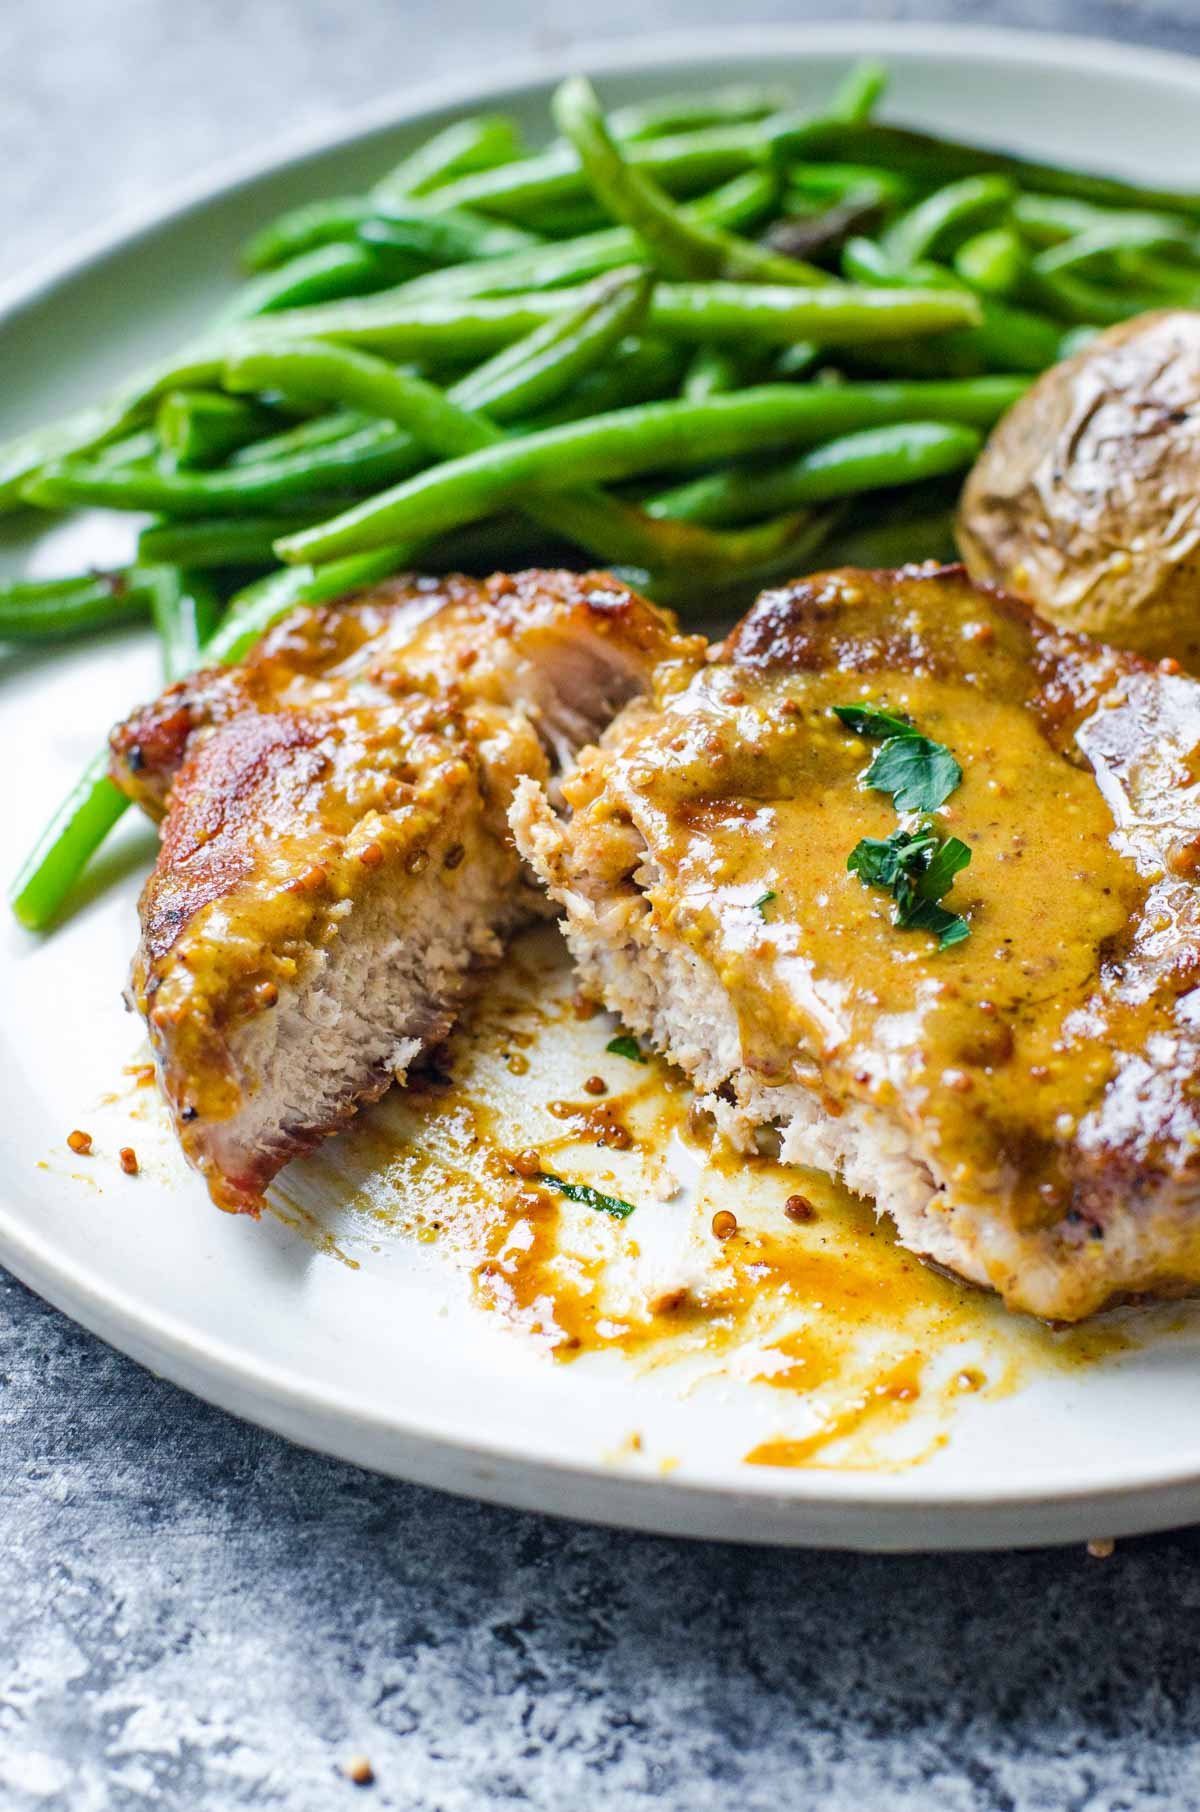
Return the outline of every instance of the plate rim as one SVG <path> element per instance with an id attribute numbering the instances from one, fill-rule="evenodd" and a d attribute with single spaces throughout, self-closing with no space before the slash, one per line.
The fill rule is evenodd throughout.
<path id="1" fill-rule="evenodd" d="M 442 1413 L 435 1424 L 423 1421 L 418 1406 L 387 1414 L 284 1366 L 256 1359 L 252 1349 L 198 1332 L 178 1315 L 147 1307 L 135 1293 L 100 1285 L 86 1267 L 16 1220 L 7 1202 L 0 1200 L 0 1258 L 18 1278 L 86 1329 L 204 1399 L 304 1444 L 292 1416 L 314 1414 L 362 1440 L 341 1442 L 326 1427 L 310 1444 L 357 1464 L 393 1470 L 385 1461 L 361 1458 L 362 1441 L 406 1442 L 413 1463 L 395 1474 L 445 1486 L 421 1457 L 451 1451 L 464 1463 L 554 1477 L 582 1489 L 621 1486 L 651 1513 L 606 1513 L 602 1505 L 568 1512 L 632 1526 L 684 1529 L 669 1505 L 708 1505 L 718 1512 L 773 1508 L 779 1518 L 879 1517 L 956 1519 L 955 1545 L 972 1545 L 966 1518 L 1053 1510 L 1060 1522 L 1085 1505 L 1097 1511 L 1096 1523 L 1166 1526 L 1178 1513 L 1162 1504 L 1163 1495 L 1200 1491 L 1200 1456 L 1173 1470 L 1157 1462 L 1099 1479 L 1074 1493 L 1049 1486 L 1010 1492 L 968 1483 L 921 1490 L 919 1474 L 908 1475 L 748 1469 L 745 1481 L 647 1474 L 533 1451 L 505 1439 L 488 1440 Z M 136 253 L 140 243 L 267 178 L 451 108 L 497 104 L 523 89 L 548 87 L 570 69 L 581 67 L 602 78 L 676 65 L 700 66 L 773 54 L 872 54 L 894 59 L 949 56 L 989 66 L 1038 60 L 1077 74 L 1116 73 L 1149 85 L 1171 83 L 1200 95 L 1200 58 L 1101 38 L 980 25 L 852 22 L 730 27 L 657 34 L 648 40 L 606 40 L 509 60 L 492 71 L 427 81 L 212 166 L 197 180 L 177 185 L 157 204 L 130 211 L 96 232 L 75 235 L 64 249 L 0 288 L 0 335 L 106 260 Z M 490 1473 L 463 1489 L 504 1502 L 519 1501 L 519 1493 Z M 804 1542 L 804 1528 L 766 1533 L 758 1525 L 740 1539 Z M 1078 1538 L 1040 1533 L 1030 1540 Z"/>

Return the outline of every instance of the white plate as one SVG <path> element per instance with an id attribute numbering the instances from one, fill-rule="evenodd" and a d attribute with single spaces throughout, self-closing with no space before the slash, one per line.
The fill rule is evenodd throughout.
<path id="1" fill-rule="evenodd" d="M 610 1350 L 555 1364 L 538 1338 L 479 1305 L 456 1234 L 428 1243 L 398 1229 L 404 1203 L 386 1178 L 349 1206 L 347 1178 L 362 1177 L 406 1122 L 402 1103 L 374 1117 L 365 1134 L 286 1182 L 326 1235 L 219 1215 L 180 1165 L 148 1093 L 121 1074 L 141 1045 L 118 997 L 134 935 L 136 886 L 154 845 L 149 830 L 130 824 L 99 863 L 88 902 L 49 940 L 2 932 L 4 1124 L 0 1139 L 0 1258 L 28 1283 L 98 1334 L 202 1396 L 304 1443 L 387 1472 L 498 1500 L 633 1526 L 738 1539 L 877 1547 L 979 1546 L 1080 1538 L 1166 1526 L 1200 1514 L 1200 1324 L 1189 1310 L 1123 1317 L 1091 1339 L 1092 1363 L 1067 1363 L 1063 1344 L 903 1271 L 894 1253 L 867 1240 L 864 1217 L 832 1210 L 804 1238 L 831 1263 L 844 1248 L 839 1288 L 863 1265 L 885 1298 L 872 1325 L 888 1365 L 914 1340 L 938 1364 L 962 1367 L 968 1340 L 993 1388 L 950 1407 L 932 1383 L 912 1415 L 887 1409 L 859 1439 L 821 1446 L 819 1466 L 747 1465 L 746 1450 L 774 1439 L 804 1440 L 829 1398 L 751 1381 L 774 1334 L 744 1313 L 733 1336 L 628 1356 Z M 872 51 L 891 63 L 896 116 L 1068 159 L 1200 187 L 1195 138 L 1200 65 L 1122 48 L 1011 33 L 873 26 L 750 32 L 573 60 L 599 73 L 611 101 L 730 80 L 785 82 L 816 103 L 854 55 Z M 541 132 L 553 72 L 543 69 L 468 93 L 443 94 L 230 182 L 41 282 L 9 306 L 0 340 L 4 434 L 58 413 L 187 335 L 221 298 L 237 244 L 252 225 L 301 197 L 355 190 L 411 142 L 469 105 L 501 106 Z M 11 856 L 30 840 L 113 716 L 155 688 L 155 659 L 147 638 L 132 635 L 75 648 L 51 661 L 8 655 L 1 666 L 0 770 L 8 775 L 5 844 Z M 635 1230 L 641 1258 L 613 1258 L 610 1270 L 635 1296 L 714 1269 L 708 1207 L 643 1200 L 633 1223 L 568 1212 L 563 1241 L 576 1252 L 625 1251 Z M 537 1068 L 604 1067 L 617 1088 L 633 1067 L 603 1053 L 604 1025 L 568 1021 L 524 1047 Z M 34 556 L 43 572 L 106 556 L 105 529 L 93 518 L 45 537 Z M 735 1201 L 751 1236 L 783 1185 L 769 1173 L 753 1187 L 718 1178 L 718 1200 Z M 793 1318 L 813 1311 L 832 1272 L 775 1292 Z M 97 1156 L 73 1159 L 64 1136 L 76 1124 L 95 1132 Z M 126 1141 L 139 1148 L 144 1173 L 123 1178 L 113 1154 Z M 473 1061 L 495 1078 L 499 1047 L 485 1037 Z M 622 1154 L 613 1174 L 640 1191 L 650 1186 Z M 580 1175 L 597 1156 L 567 1152 Z M 388 1225 L 368 1212 L 387 1200 Z"/>

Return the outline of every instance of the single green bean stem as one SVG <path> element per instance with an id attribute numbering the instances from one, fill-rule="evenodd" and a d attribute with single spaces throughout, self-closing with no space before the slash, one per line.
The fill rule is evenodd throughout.
<path id="1" fill-rule="evenodd" d="M 657 266 L 667 275 L 679 278 L 730 278 L 738 280 L 817 286 L 829 281 L 827 274 L 801 261 L 788 259 L 714 226 L 703 226 L 688 218 L 648 173 L 633 166 L 606 126 L 604 115 L 591 85 L 581 76 L 566 80 L 556 92 L 552 105 L 556 121 L 579 155 L 587 180 L 602 207 L 641 238 Z"/>
<path id="2" fill-rule="evenodd" d="M 982 441 L 979 431 L 961 423 L 907 422 L 842 436 L 782 465 L 757 469 L 735 468 L 705 476 L 664 493 L 645 506 L 651 515 L 720 525 L 753 519 L 802 506 L 916 482 L 966 468 L 977 455 Z"/>
<path id="3" fill-rule="evenodd" d="M 836 388 L 769 386 L 698 402 L 668 402 L 620 411 L 493 445 L 426 471 L 317 528 L 288 537 L 276 549 L 286 561 L 323 561 L 390 543 L 420 541 L 490 513 L 521 490 L 551 486 L 556 490 L 678 466 L 693 466 L 781 446 L 812 444 L 855 429 L 913 417 L 975 420 L 980 412 L 990 421 L 999 395 L 1012 402 L 1025 385 L 981 380 L 975 385 L 847 385 Z M 933 398 L 940 394 L 952 407 L 938 408 Z"/>
<path id="4" fill-rule="evenodd" d="M 869 119 L 876 105 L 885 92 L 889 81 L 888 71 L 882 63 L 872 59 L 864 59 L 854 65 L 832 96 L 827 112 L 830 117 L 836 120 L 854 123 Z"/>
<path id="5" fill-rule="evenodd" d="M 223 516 L 241 507 L 258 510 L 286 503 L 299 506 L 367 490 L 394 481 L 420 464 L 420 454 L 412 439 L 374 420 L 361 430 L 332 443 L 257 465 L 233 465 L 211 471 L 169 471 L 148 467 L 113 468 L 83 459 L 67 460 L 46 467 L 25 487 L 28 501 L 57 508 L 86 505 L 183 517 Z"/>
<path id="6" fill-rule="evenodd" d="M 136 568 L 47 581 L 17 580 L 0 583 L 0 641 L 51 641 L 146 617 L 152 598 L 144 577 Z"/>
<path id="7" fill-rule="evenodd" d="M 1177 239 L 1191 244 L 1196 232 L 1195 220 L 1168 213 L 1138 209 L 1102 207 L 1063 196 L 1024 192 L 1017 197 L 1013 206 L 1013 219 L 1022 234 L 1037 247 L 1049 246 L 1096 229 L 1129 227 L 1137 232 L 1157 229 L 1165 240 Z"/>
<path id="8" fill-rule="evenodd" d="M 1012 295 L 1019 285 L 1024 270 L 1025 255 L 1019 234 L 1010 227 L 1003 226 L 984 230 L 964 241 L 954 254 L 954 268 L 959 277 L 986 295 L 1001 298 Z"/>
<path id="9" fill-rule="evenodd" d="M 395 281 L 394 267 L 377 255 L 373 247 L 353 242 L 334 241 L 304 252 L 244 284 L 217 317 L 217 323 L 235 322 L 295 307 L 307 306 L 382 289 Z M 414 263 L 415 272 L 424 268 L 422 263 Z"/>
<path id="10" fill-rule="evenodd" d="M 452 177 L 505 164 L 520 155 L 520 139 L 514 123 L 503 115 L 482 115 L 456 121 L 426 140 L 374 185 L 371 198 L 384 205 L 426 193 Z"/>
<path id="11" fill-rule="evenodd" d="M 679 95 L 618 108 L 609 115 L 609 127 L 616 139 L 633 141 L 670 135 L 723 125 L 758 121 L 788 106 L 791 98 L 786 91 L 749 85 L 737 85 L 695 96 Z"/>
<path id="12" fill-rule="evenodd" d="M 92 761 L 50 822 L 13 881 L 8 898 L 15 916 L 29 930 L 42 930 L 52 921 L 83 868 L 130 803 L 108 777 L 108 749 L 103 750 Z"/>
<path id="13" fill-rule="evenodd" d="M 236 449 L 270 432 L 279 419 L 255 404 L 214 391 L 176 390 L 168 392 L 159 403 L 155 421 L 162 450 L 174 465 L 182 468 L 201 467 L 218 463 Z"/>
<path id="14" fill-rule="evenodd" d="M 882 236 L 883 251 L 897 264 L 906 268 L 922 260 L 936 256 L 979 228 L 993 223 L 1007 213 L 1015 196 L 1015 185 L 1004 176 L 968 177 L 943 186 L 899 218 Z"/>
<path id="15" fill-rule="evenodd" d="M 300 515 L 245 515 L 177 521 L 166 520 L 151 524 L 141 532 L 138 542 L 138 561 L 145 564 L 172 564 L 192 568 L 207 569 L 274 564 L 273 542 L 298 527 L 310 526 L 320 518 L 308 513 Z"/>
<path id="16" fill-rule="evenodd" d="M 215 630 L 221 614 L 220 600 L 209 582 L 199 574 L 186 572 L 179 567 L 162 565 L 148 570 L 147 579 L 151 594 L 153 618 L 162 648 L 164 676 L 168 683 L 173 683 L 196 669 L 200 662 L 202 648 Z"/>
<path id="17" fill-rule="evenodd" d="M 982 315 L 977 299 L 964 289 L 878 291 L 833 283 L 815 290 L 716 281 L 657 285 L 647 317 L 647 329 L 689 342 L 782 345 L 801 339 L 836 346 L 929 334 L 978 323 Z M 277 336 L 329 339 L 405 358 L 428 359 L 483 356 L 522 337 L 558 312 L 581 306 L 580 290 L 564 290 L 491 299 L 410 299 L 402 288 L 373 297 L 283 313 L 266 322 L 246 324 L 239 344 L 269 343 Z"/>
<path id="18" fill-rule="evenodd" d="M 874 122 L 842 122 L 827 118 L 799 122 L 785 135 L 788 155 L 799 158 L 876 163 L 897 174 L 911 177 L 932 186 L 967 176 L 1007 176 L 1020 188 L 1076 198 L 1104 206 L 1161 208 L 1200 217 L 1200 192 L 1160 189 L 1108 176 L 1029 159 L 945 137 Z"/>
<path id="19" fill-rule="evenodd" d="M 230 458 L 233 465 L 258 465 L 345 439 L 370 425 L 371 418 L 360 412 L 348 411 L 330 411 L 297 423 L 294 427 L 236 449 Z"/>

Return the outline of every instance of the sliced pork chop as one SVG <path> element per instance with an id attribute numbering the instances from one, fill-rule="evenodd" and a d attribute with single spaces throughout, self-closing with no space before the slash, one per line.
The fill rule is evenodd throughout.
<path id="1" fill-rule="evenodd" d="M 1182 1294 L 1200 1285 L 1200 685 L 1180 673 L 1054 630 L 996 591 L 973 586 L 958 567 L 830 573 L 767 594 L 684 689 L 675 670 L 657 702 L 633 702 L 562 787 L 571 815 L 562 819 L 534 779 L 521 784 L 512 818 L 519 846 L 566 912 L 566 935 L 588 986 L 691 1075 L 721 1127 L 744 1146 L 767 1124 L 780 1130 L 784 1159 L 829 1167 L 894 1218 L 904 1244 L 1037 1315 L 1074 1320 L 1130 1293 Z M 915 822 L 861 778 L 876 750 L 833 715 L 834 705 L 881 704 L 954 752 L 963 777 L 932 820 L 973 852 L 942 904 L 969 924 L 969 937 L 944 949 L 928 931 L 898 928 L 891 896 L 846 869 L 855 844 Z"/>
<path id="2" fill-rule="evenodd" d="M 502 937 L 545 906 L 523 870 L 505 819 L 519 777 L 550 785 L 562 764 L 665 664 L 692 652 L 667 618 L 606 575 L 532 572 L 489 580 L 397 581 L 342 603 L 290 615 L 235 669 L 200 672 L 118 727 L 112 737 L 114 779 L 163 822 L 161 854 L 140 900 L 142 937 L 131 981 L 184 1149 L 224 1208 L 256 1210 L 279 1168 L 343 1124 L 445 1034 L 481 971 L 499 955 Z"/>

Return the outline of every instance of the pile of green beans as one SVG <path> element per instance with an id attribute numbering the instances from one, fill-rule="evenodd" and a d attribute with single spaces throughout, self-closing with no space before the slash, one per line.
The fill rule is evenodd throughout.
<path id="1" fill-rule="evenodd" d="M 0 445 L 0 511 L 92 507 L 152 514 L 127 569 L 0 584 L 0 641 L 48 643 L 144 619 L 158 630 L 168 679 L 204 662 L 235 661 L 290 607 L 327 601 L 403 568 L 477 571 L 542 561 L 604 562 L 677 609 L 736 601 L 819 556 L 896 562 L 947 552 L 955 490 L 989 428 L 1038 373 L 1102 327 L 1144 309 L 1200 299 L 1200 198 L 1023 158 L 876 120 L 887 72 L 864 62 L 814 111 L 781 92 L 744 86 L 605 110 L 585 79 L 565 82 L 552 101 L 557 139 L 528 150 L 511 120 L 492 113 L 460 119 L 416 146 L 365 193 L 312 200 L 264 224 L 245 248 L 246 279 L 202 337 L 72 416 Z M 16 880 L 11 904 L 28 927 L 48 925 L 124 805 L 98 754 Z"/>

